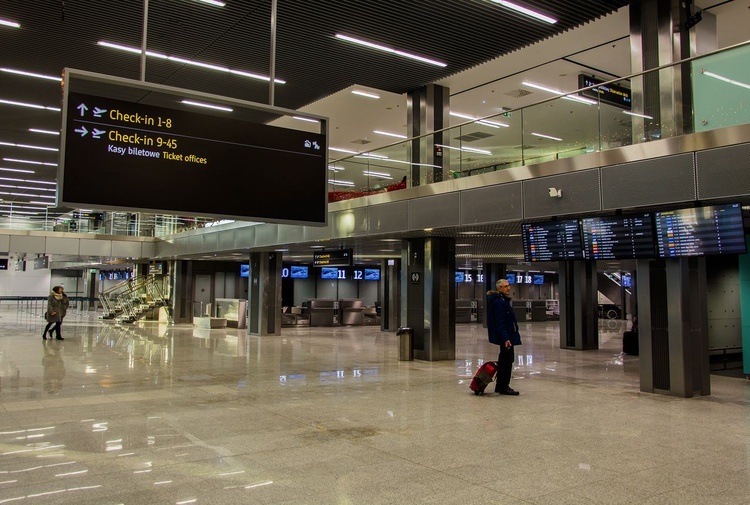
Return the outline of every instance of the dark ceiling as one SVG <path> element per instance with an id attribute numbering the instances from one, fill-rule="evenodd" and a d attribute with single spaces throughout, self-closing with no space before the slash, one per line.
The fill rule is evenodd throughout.
<path id="1" fill-rule="evenodd" d="M 524 0 L 522 4 L 558 19 L 557 23 L 549 24 L 518 14 L 488 0 L 430 0 L 328 1 L 278 0 L 277 23 L 276 77 L 287 82 L 277 86 L 275 106 L 296 109 L 356 83 L 401 94 L 601 17 L 629 3 L 625 0 L 557 1 Z M 20 22 L 22 30 L 1 29 L 2 66 L 58 76 L 63 66 L 134 79 L 139 79 L 139 56 L 96 45 L 101 40 L 136 47 L 142 43 L 143 0 L 1 0 L 0 17 Z M 227 0 L 223 9 L 193 0 L 149 0 L 147 46 L 151 51 L 265 75 L 269 74 L 271 1 Z M 264 103 L 268 102 L 267 82 L 206 70 L 171 61 L 148 58 L 146 81 Z M 337 32 L 448 63 L 444 69 L 356 45 L 335 38 Z"/>

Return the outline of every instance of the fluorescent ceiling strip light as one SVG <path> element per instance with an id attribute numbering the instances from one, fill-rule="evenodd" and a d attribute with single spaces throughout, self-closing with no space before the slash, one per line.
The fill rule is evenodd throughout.
<path id="1" fill-rule="evenodd" d="M 56 189 L 39 188 L 33 187 L 29 187 L 14 185 L 0 184 L 0 187 L 6 188 L 23 189 L 31 190 L 46 191 L 56 192 Z"/>
<path id="2" fill-rule="evenodd" d="M 712 72 L 706 71 L 705 69 L 701 69 L 701 73 L 704 75 L 715 78 L 722 81 L 741 87 L 748 89 L 750 89 L 750 85 L 739 81 L 728 78 Z"/>
<path id="3" fill-rule="evenodd" d="M 442 67 L 446 67 L 447 64 L 439 61 L 430 59 L 410 53 L 398 50 L 385 46 L 341 34 L 336 34 L 335 37 L 344 40 L 361 45 L 407 58 Z"/>
<path id="4" fill-rule="evenodd" d="M 329 184 L 335 185 L 346 186 L 351 186 L 351 187 L 355 186 L 354 182 L 337 180 L 328 180 Z"/>
<path id="5" fill-rule="evenodd" d="M 23 144 L 18 144 L 0 141 L 0 145 L 23 148 L 39 150 L 52 151 L 56 152 L 60 150 L 57 148 L 52 148 L 39 146 L 35 146 Z"/>
<path id="6" fill-rule="evenodd" d="M 224 7 L 226 4 L 223 2 L 216 0 L 196 0 L 199 2 L 219 7 Z"/>
<path id="7" fill-rule="evenodd" d="M 28 128 L 30 132 L 46 134 L 51 135 L 60 135 L 60 131 L 41 130 L 43 129 Z"/>
<path id="8" fill-rule="evenodd" d="M 476 153 L 490 155 L 492 154 L 491 151 L 483 150 L 474 148 L 466 147 L 455 147 L 446 145 L 438 144 L 434 144 L 437 146 L 442 147 L 447 149 L 463 151 Z"/>
<path id="9" fill-rule="evenodd" d="M 653 119 L 653 117 L 648 115 L 642 114 L 637 113 L 625 110 L 621 111 L 625 114 L 629 115 L 643 118 L 648 119 Z"/>
<path id="10" fill-rule="evenodd" d="M 414 166 L 421 166 L 439 168 L 443 168 L 440 166 L 431 164 L 421 163 L 416 163 L 412 162 L 393 159 L 386 159 L 388 158 L 380 160 L 378 161 L 407 164 Z"/>
<path id="11" fill-rule="evenodd" d="M 372 176 L 383 178 L 392 179 L 392 178 L 389 174 L 377 172 L 369 171 L 363 171 L 364 176 L 365 175 Z"/>
<path id="12" fill-rule="evenodd" d="M 23 102 L 19 102 L 8 100 L 0 99 L 0 103 L 8 105 L 12 105 L 30 108 L 39 109 L 44 109 L 58 112 L 62 110 L 60 108 L 44 106 L 35 104 L 31 104 Z"/>
<path id="13" fill-rule="evenodd" d="M 330 165 L 329 164 L 328 169 L 335 172 L 343 171 L 346 170 L 342 167 L 337 167 Z"/>
<path id="14" fill-rule="evenodd" d="M 393 137 L 403 139 L 409 138 L 405 135 L 398 134 L 377 130 L 373 130 L 373 133 L 379 134 L 381 135 Z"/>
<path id="15" fill-rule="evenodd" d="M 6 195 L 17 196 L 33 197 L 44 198 L 55 198 L 55 196 L 42 195 L 34 194 L 21 193 L 11 192 L 0 192 L 0 194 Z"/>
<path id="16" fill-rule="evenodd" d="M 352 90 L 351 93 L 357 95 L 375 99 L 379 99 L 380 97 L 379 95 L 372 93 L 359 90 Z"/>
<path id="17" fill-rule="evenodd" d="M 54 166 L 58 166 L 58 164 L 57 163 L 45 162 L 34 161 L 30 160 L 26 160 L 10 158 L 3 158 L 4 162 L 5 161 L 20 163 L 33 164 L 37 165 Z"/>
<path id="18" fill-rule="evenodd" d="M 182 100 L 181 103 L 189 105 L 217 110 L 229 112 L 233 112 L 232 108 L 220 106 L 199 102 L 188 100 Z"/>
<path id="19" fill-rule="evenodd" d="M 341 152 L 349 154 L 358 154 L 358 152 L 345 149 L 337 148 L 333 147 L 329 147 L 328 150 L 330 151 Z"/>
<path id="20" fill-rule="evenodd" d="M 17 204 L 11 203 L 9 204 L 0 204 L 1 207 L 19 208 L 33 210 L 47 210 L 46 208 L 42 207 L 34 207 L 21 204 Z"/>
<path id="21" fill-rule="evenodd" d="M 315 119 L 302 117 L 300 116 L 292 116 L 293 118 L 298 120 L 316 123 L 319 123 L 319 121 Z"/>
<path id="22" fill-rule="evenodd" d="M 523 81 L 522 84 L 523 85 L 558 95 L 565 99 L 587 104 L 590 105 L 595 105 L 598 103 L 594 100 L 582 97 L 576 95 L 566 94 L 564 92 L 537 84 L 525 81 Z"/>
<path id="23" fill-rule="evenodd" d="M 4 68 L 0 68 L 0 71 L 31 77 L 62 82 L 62 77 L 56 76 L 52 76 L 14 69 L 6 68 L 2 67 Z"/>
<path id="24" fill-rule="evenodd" d="M 510 125 L 504 123 L 476 118 L 476 117 L 465 114 L 453 112 L 448 113 L 453 116 L 474 121 L 475 121 L 481 124 L 495 128 L 504 127 L 510 127 Z"/>
<path id="25" fill-rule="evenodd" d="M 555 24 L 557 21 L 557 19 L 551 17 L 540 13 L 523 6 L 504 0 L 491 0 L 494 2 L 502 6 L 520 13 L 528 16 L 545 22 L 551 24 Z"/>
<path id="26" fill-rule="evenodd" d="M 20 24 L 16 22 L 3 19 L 0 19 L 0 25 L 12 27 L 16 28 L 20 28 Z"/>
<path id="27" fill-rule="evenodd" d="M 22 182 L 41 184 L 56 185 L 56 183 L 54 182 L 45 181 L 33 180 L 16 178 L 4 177 L 0 177 L 0 180 L 6 181 L 17 182 Z"/>
<path id="28" fill-rule="evenodd" d="M 380 160 L 384 160 L 389 159 L 387 156 L 375 154 L 373 153 L 362 153 L 361 155 L 353 156 L 356 158 L 371 158 Z"/>
<path id="29" fill-rule="evenodd" d="M 31 201 L 27 202 L 31 204 L 46 205 L 48 209 L 54 205 L 54 201 L 53 203 L 48 202 L 34 201 L 33 200 Z"/>
<path id="30" fill-rule="evenodd" d="M 0 171 L 14 172 L 17 173 L 26 173 L 33 174 L 36 172 L 32 170 L 15 169 L 9 168 L 0 168 Z"/>
<path id="31" fill-rule="evenodd" d="M 532 132 L 531 134 L 535 136 L 552 140 L 557 141 L 562 141 L 563 139 L 556 137 L 538 133 Z"/>
<path id="32" fill-rule="evenodd" d="M 171 56 L 147 50 L 146 56 L 178 62 L 183 64 L 195 66 L 238 75 L 255 79 L 262 80 L 269 82 L 271 77 L 244 71 L 231 69 L 226 67 L 187 59 L 175 56 Z M 140 55 L 142 49 L 134 47 L 99 40 L 97 45 Z M 278 84 L 285 84 L 286 81 L 275 78 L 274 82 Z"/>
<path id="33" fill-rule="evenodd" d="M 0 213 L 19 214 L 37 215 L 40 213 L 38 212 L 25 211 L 17 210 L 12 210 L 8 209 L 10 210 L 0 210 Z"/>

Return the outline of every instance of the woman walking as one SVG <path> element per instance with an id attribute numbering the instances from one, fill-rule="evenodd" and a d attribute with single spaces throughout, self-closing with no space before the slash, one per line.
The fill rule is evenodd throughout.
<path id="1" fill-rule="evenodd" d="M 53 332 L 56 332 L 56 340 L 64 340 L 61 335 L 60 326 L 63 315 L 63 296 L 61 286 L 55 286 L 48 297 L 47 304 L 47 310 L 45 317 L 48 322 L 42 336 L 44 341 L 46 340 L 48 331 L 51 340 Z"/>

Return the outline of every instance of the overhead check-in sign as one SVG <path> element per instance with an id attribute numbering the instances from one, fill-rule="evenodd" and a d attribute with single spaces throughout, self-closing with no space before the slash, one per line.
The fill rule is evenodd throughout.
<path id="1" fill-rule="evenodd" d="M 280 116 L 299 114 L 294 111 L 176 88 L 67 69 L 65 73 L 61 156 L 58 174 L 58 206 L 133 210 L 312 225 L 324 225 L 327 219 L 327 120 L 319 117 L 321 134 L 270 126 L 263 123 Z M 194 107 L 182 103 L 186 100 L 216 107 L 212 109 Z"/>
<path id="2" fill-rule="evenodd" d="M 340 250 L 322 251 L 313 254 L 313 265 L 322 267 L 325 266 L 350 266 L 352 263 L 352 249 L 342 249 Z"/>

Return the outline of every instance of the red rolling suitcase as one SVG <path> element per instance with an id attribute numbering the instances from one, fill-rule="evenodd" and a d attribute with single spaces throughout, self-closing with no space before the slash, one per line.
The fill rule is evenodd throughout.
<path id="1" fill-rule="evenodd" d="M 490 383 L 494 381 L 496 376 L 498 365 L 497 361 L 488 361 L 480 366 L 470 384 L 470 388 L 474 393 L 476 395 L 484 394 L 485 389 Z"/>

